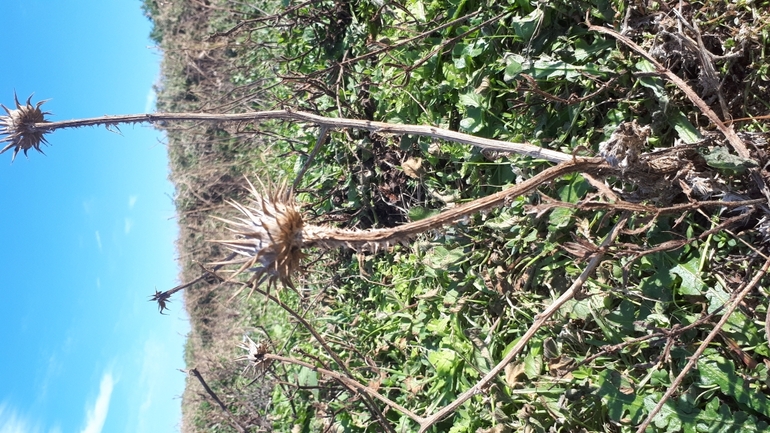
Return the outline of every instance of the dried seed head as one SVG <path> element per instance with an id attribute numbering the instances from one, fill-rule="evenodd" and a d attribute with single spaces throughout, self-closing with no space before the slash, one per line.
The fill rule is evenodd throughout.
<path id="1" fill-rule="evenodd" d="M 45 116 L 50 112 L 43 112 L 40 108 L 46 101 L 41 101 L 33 106 L 31 103 L 31 95 L 24 105 L 20 104 L 16 95 L 14 94 L 16 109 L 10 109 L 1 104 L 0 105 L 8 115 L 0 117 L 0 135 L 5 135 L 5 138 L 0 139 L 0 143 L 7 142 L 9 143 L 0 151 L 0 155 L 12 148 L 14 149 L 12 160 L 13 161 L 20 149 L 26 156 L 29 149 L 33 148 L 43 154 L 40 148 L 41 143 L 48 144 L 44 136 L 45 132 L 35 128 L 34 124 L 47 122 Z"/>
<path id="2" fill-rule="evenodd" d="M 270 361 L 265 362 L 265 355 L 270 352 L 268 345 L 264 343 L 255 343 L 252 339 L 245 335 L 244 334 L 242 343 L 237 346 L 246 351 L 247 354 L 237 358 L 238 361 L 248 361 L 248 363 L 245 370 L 252 369 L 256 372 L 268 368 L 271 363 Z"/>
<path id="3" fill-rule="evenodd" d="M 258 284 L 267 279 L 272 283 L 278 280 L 285 285 L 294 288 L 290 278 L 298 269 L 303 254 L 301 250 L 303 246 L 302 234 L 303 224 L 302 216 L 291 194 L 284 188 L 278 188 L 271 192 L 259 193 L 250 182 L 252 197 L 251 204 L 243 205 L 236 202 L 230 202 L 244 216 L 233 220 L 221 219 L 236 236 L 233 240 L 216 241 L 241 256 L 229 261 L 214 264 L 220 265 L 240 264 L 241 268 L 236 271 L 236 275 L 248 269 L 255 272 L 255 278 Z"/>
<path id="4" fill-rule="evenodd" d="M 159 311 L 160 314 L 164 314 L 163 311 L 168 309 L 167 304 L 170 300 L 171 293 L 169 291 L 161 292 L 156 290 L 154 295 L 150 296 L 150 301 L 154 301 L 158 303 Z"/>

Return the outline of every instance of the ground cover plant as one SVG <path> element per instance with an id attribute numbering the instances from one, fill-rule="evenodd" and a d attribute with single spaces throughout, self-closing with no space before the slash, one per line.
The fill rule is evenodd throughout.
<path id="1" fill-rule="evenodd" d="M 172 308 L 181 288 L 194 326 L 188 342 L 189 385 L 184 397 L 184 431 L 764 431 L 770 418 L 767 400 L 768 324 L 767 299 L 768 190 L 766 184 L 768 4 L 760 2 L 504 2 L 460 1 L 166 2 L 143 2 L 156 27 L 152 35 L 164 50 L 164 77 L 159 88 L 159 115 L 92 119 L 92 125 L 148 120 L 167 130 L 181 231 L 182 286 L 154 294 L 161 310 Z M 7 108 L 2 127 L 9 152 L 37 149 L 57 127 L 32 100 Z M 269 219 L 290 209 L 291 220 L 326 234 L 323 242 L 290 243 L 311 237 L 292 227 L 286 255 L 276 248 L 284 225 Z M 534 156 L 508 146 L 514 142 L 545 150 Z M 339 246 L 328 240 L 344 234 Z"/>

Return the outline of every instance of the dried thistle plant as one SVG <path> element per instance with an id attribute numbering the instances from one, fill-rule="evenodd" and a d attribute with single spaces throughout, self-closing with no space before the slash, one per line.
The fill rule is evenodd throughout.
<path id="1" fill-rule="evenodd" d="M 33 106 L 31 102 L 32 95 L 27 99 L 26 103 L 22 105 L 19 101 L 15 93 L 14 98 L 16 109 L 11 109 L 1 104 L 0 105 L 8 115 L 0 116 L 0 135 L 5 135 L 5 138 L 0 139 L 0 143 L 9 142 L 0 152 L 1 154 L 13 148 L 14 149 L 12 158 L 12 162 L 21 149 L 26 156 L 29 149 L 34 149 L 43 154 L 40 148 L 40 144 L 48 144 L 44 136 L 45 132 L 37 128 L 34 124 L 41 123 L 47 123 L 45 116 L 52 113 L 42 111 L 40 107 L 48 100 L 39 101 Z"/>
<path id="2" fill-rule="evenodd" d="M 244 335 L 242 343 L 237 346 L 237 347 L 246 351 L 247 353 L 240 357 L 236 358 L 236 361 L 248 361 L 247 365 L 244 371 L 252 370 L 256 373 L 263 371 L 268 368 L 272 362 L 265 360 L 265 354 L 269 353 L 269 348 L 267 344 L 261 342 L 256 344 L 249 336 Z"/>
<path id="3" fill-rule="evenodd" d="M 533 191 L 542 184 L 569 173 L 609 167 L 600 157 L 570 161 L 554 166 L 510 188 L 445 211 L 431 217 L 391 228 L 361 230 L 319 226 L 304 223 L 301 211 L 293 196 L 285 187 L 273 188 L 261 193 L 249 182 L 251 201 L 245 205 L 235 202 L 230 202 L 243 216 L 230 220 L 220 218 L 236 236 L 233 240 L 215 240 L 235 253 L 240 257 L 214 263 L 214 265 L 240 265 L 233 276 L 248 270 L 256 272 L 252 281 L 258 285 L 266 280 L 272 283 L 278 281 L 293 289 L 292 278 L 299 270 L 304 248 L 317 247 L 322 249 L 349 248 L 361 251 L 378 251 L 399 243 L 407 242 L 418 235 L 462 221 L 471 215 L 497 207 L 515 197 Z"/>
<path id="4" fill-rule="evenodd" d="M 487 139 L 431 126 L 388 123 L 356 119 L 332 118 L 289 109 L 239 113 L 149 113 L 106 116 L 58 121 L 49 121 L 45 117 L 50 112 L 44 112 L 39 108 L 47 101 L 41 101 L 32 106 L 31 97 L 22 105 L 14 94 L 16 108 L 12 110 L 0 104 L 8 115 L 0 117 L 0 136 L 4 136 L 0 142 L 10 142 L 0 153 L 15 148 L 14 157 L 21 149 L 26 153 L 31 147 L 39 151 L 41 143 L 48 144 L 44 136 L 59 129 L 89 126 L 104 126 L 111 128 L 123 124 L 149 123 L 162 125 L 167 122 L 211 122 L 215 123 L 230 122 L 244 122 L 255 123 L 266 120 L 283 120 L 316 125 L 328 129 L 338 129 L 352 128 L 398 135 L 408 134 L 469 144 L 490 151 L 509 152 L 526 155 L 559 163 L 571 160 L 572 155 L 524 143 L 516 143 L 500 140 Z"/>
<path id="5" fill-rule="evenodd" d="M 249 181 L 252 202 L 247 205 L 242 205 L 236 202 L 230 202 L 243 216 L 234 220 L 218 218 L 227 224 L 229 229 L 236 235 L 236 239 L 216 241 L 236 253 L 237 257 L 230 260 L 214 263 L 216 265 L 241 265 L 234 275 L 239 274 L 248 269 L 255 272 L 255 279 L 258 285 L 267 279 L 271 284 L 279 281 L 285 285 L 294 288 L 290 277 L 297 272 L 303 255 L 302 251 L 303 243 L 302 235 L 303 229 L 303 218 L 291 192 L 283 186 L 275 188 L 261 195 Z"/>

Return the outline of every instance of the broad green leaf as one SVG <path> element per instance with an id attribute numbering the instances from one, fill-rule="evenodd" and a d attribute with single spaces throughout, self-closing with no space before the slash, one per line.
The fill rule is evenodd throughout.
<path id="1" fill-rule="evenodd" d="M 449 326 L 449 317 L 444 318 L 431 320 L 427 325 L 426 328 L 429 332 L 431 332 L 442 335 L 448 332 Z"/>
<path id="2" fill-rule="evenodd" d="M 657 77 L 646 76 L 644 77 L 640 77 L 639 81 L 642 86 L 649 88 L 658 99 L 664 111 L 667 109 L 669 99 L 664 87 L 664 83 L 662 79 Z M 635 64 L 638 69 L 643 72 L 655 72 L 656 70 L 655 66 L 647 60 L 641 60 Z"/>
<path id="3" fill-rule="evenodd" d="M 425 258 L 425 263 L 426 265 L 435 269 L 441 269 L 445 270 L 456 263 L 465 258 L 465 254 L 461 248 L 449 250 L 442 246 L 436 246 Z"/>
<path id="4" fill-rule="evenodd" d="M 768 427 L 767 423 L 760 421 L 744 412 L 740 412 L 731 413 L 730 408 L 725 404 L 720 404 L 719 399 L 714 398 L 709 400 L 704 409 L 698 413 L 694 421 L 691 426 L 685 424 L 685 433 L 694 432 L 724 433 L 735 432 L 766 432 Z"/>
<path id="5" fill-rule="evenodd" d="M 653 424 L 662 432 L 679 432 L 682 428 L 682 418 L 687 418 L 687 416 L 680 411 L 678 411 L 673 402 L 669 400 L 658 413 L 653 419 Z M 643 406 L 647 411 L 651 411 L 656 406 L 660 396 L 647 395 L 643 400 Z"/>
<path id="6" fill-rule="evenodd" d="M 475 108 L 483 107 L 484 103 L 484 98 L 482 95 L 478 94 L 473 91 L 469 91 L 471 92 L 459 95 L 459 101 L 463 106 L 470 107 L 477 107 Z"/>
<path id="7" fill-rule="evenodd" d="M 698 370 L 700 373 L 701 382 L 705 385 L 718 385 L 722 393 L 730 397 L 739 403 L 748 406 L 753 410 L 770 418 L 770 403 L 764 393 L 751 390 L 743 378 L 736 374 L 733 362 L 720 356 L 711 356 L 709 357 L 701 357 L 698 361 Z"/>
<path id="8" fill-rule="evenodd" d="M 643 400 L 641 396 L 637 396 L 634 390 L 628 381 L 620 375 L 617 371 L 608 368 L 598 372 L 595 378 L 599 387 L 597 394 L 602 400 L 608 411 L 608 415 L 613 421 L 618 422 L 622 420 L 635 424 L 639 422 L 643 413 Z"/>
<path id="9" fill-rule="evenodd" d="M 318 377 L 317 372 L 307 368 L 301 367 L 298 374 L 297 379 L 299 385 L 302 386 L 311 388 L 316 387 L 316 388 L 311 390 L 312 393 L 317 400 L 319 396 L 319 392 L 317 388 L 318 382 Z"/>
<path id="10" fill-rule="evenodd" d="M 509 82 L 514 79 L 522 72 L 523 68 L 523 64 L 525 60 L 522 56 L 515 54 L 506 56 L 506 62 L 507 64 L 504 73 L 504 81 Z"/>
<path id="11" fill-rule="evenodd" d="M 542 355 L 530 352 L 524 359 L 523 363 L 525 375 L 530 379 L 535 379 L 540 376 L 541 372 L 542 372 L 544 363 Z"/>
<path id="12" fill-rule="evenodd" d="M 672 110 L 668 114 L 667 118 L 672 127 L 676 130 L 680 139 L 688 144 L 694 143 L 702 139 L 701 135 L 692 123 L 678 110 Z"/>
<path id="13" fill-rule="evenodd" d="M 550 214 L 549 217 L 549 231 L 554 231 L 566 227 L 570 224 L 571 220 L 574 210 L 569 208 L 562 207 L 554 209 Z"/>
<path id="14" fill-rule="evenodd" d="M 724 146 L 717 146 L 710 151 L 710 153 L 701 153 L 707 164 L 708 165 L 723 171 L 739 173 L 739 174 L 744 172 L 750 168 L 756 167 L 759 165 L 755 160 L 748 158 L 744 158 L 731 154 Z"/>
<path id="15" fill-rule="evenodd" d="M 712 313 L 725 304 L 729 300 L 730 296 L 724 289 L 721 284 L 717 284 L 713 286 L 709 286 L 706 293 L 706 297 L 709 301 L 708 308 L 708 314 Z"/>
<path id="16" fill-rule="evenodd" d="M 468 116 L 461 120 L 460 124 L 461 128 L 465 130 L 470 133 L 476 133 L 480 131 L 484 126 L 483 115 L 483 111 L 479 108 L 474 107 L 470 107 L 467 111 Z"/>
<path id="17" fill-rule="evenodd" d="M 699 259 L 696 257 L 685 263 L 681 263 L 671 269 L 671 273 L 677 275 L 681 278 L 682 282 L 679 289 L 680 293 L 686 295 L 701 295 L 706 285 L 701 278 L 699 268 Z"/>
<path id="18" fill-rule="evenodd" d="M 421 22 L 423 22 L 426 20 L 425 9 L 424 3 L 420 0 L 415 0 L 407 3 L 406 7 L 410 14 L 416 18 Z"/>
<path id="19" fill-rule="evenodd" d="M 563 201 L 571 203 L 577 203 L 591 187 L 589 183 L 580 175 L 576 174 L 570 180 L 569 184 L 559 189 L 559 198 Z"/>
<path id="20" fill-rule="evenodd" d="M 452 374 L 458 362 L 459 358 L 454 350 L 443 348 L 442 349 L 428 352 L 428 360 L 434 367 L 439 376 L 447 376 Z"/>
<path id="21" fill-rule="evenodd" d="M 596 38 L 590 46 L 584 39 L 578 39 L 575 43 L 575 49 L 574 53 L 575 59 L 581 61 L 586 59 L 599 52 L 615 47 L 616 43 L 613 39 L 604 40 Z"/>
<path id="22" fill-rule="evenodd" d="M 523 40 L 527 41 L 531 39 L 537 28 L 538 24 L 542 17 L 543 12 L 539 9 L 536 9 L 524 17 L 514 16 L 510 21 L 516 35 Z"/>
<path id="23" fill-rule="evenodd" d="M 637 307 L 631 302 L 624 298 L 616 308 L 605 316 L 607 320 L 615 323 L 619 325 L 624 329 L 629 331 L 634 329 L 634 323 L 636 320 Z"/>

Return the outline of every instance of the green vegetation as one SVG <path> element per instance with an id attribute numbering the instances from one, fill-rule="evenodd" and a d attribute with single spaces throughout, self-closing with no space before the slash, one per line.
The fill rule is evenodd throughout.
<path id="1" fill-rule="evenodd" d="M 709 207 L 707 201 L 764 198 L 766 126 L 770 88 L 767 36 L 770 26 L 767 2 L 701 2 L 678 10 L 679 2 L 557 1 L 552 2 L 449 0 L 275 2 L 214 0 L 190 3 L 144 0 L 144 10 L 155 24 L 152 36 L 164 50 L 163 78 L 159 86 L 159 111 L 243 112 L 287 108 L 330 116 L 435 126 L 495 139 L 529 143 L 570 154 L 595 156 L 601 151 L 629 169 L 605 178 L 603 173 L 569 174 L 501 208 L 375 254 L 346 251 L 311 252 L 294 282 L 299 291 L 271 287 L 269 295 L 212 276 L 186 290 L 185 302 L 194 326 L 187 347 L 187 367 L 197 369 L 228 408 L 226 415 L 191 376 L 184 398 L 183 431 L 417 431 L 420 427 L 407 414 L 312 368 L 275 360 L 252 364 L 238 346 L 246 334 L 270 353 L 344 375 L 419 416 L 429 416 L 467 392 L 510 351 L 545 308 L 569 288 L 595 256 L 604 259 L 579 292 L 546 321 L 505 371 L 429 430 L 437 432 L 634 431 L 653 409 L 734 299 L 766 262 L 769 227 L 763 206 Z M 246 201 L 243 177 L 290 185 L 308 163 L 296 192 L 308 222 L 354 228 L 393 227 L 493 193 L 551 166 L 545 161 L 424 138 L 354 130 L 331 130 L 311 159 L 320 128 L 272 120 L 256 124 L 166 126 L 181 231 L 179 245 L 184 281 L 192 281 L 229 253 L 211 241 L 231 236 L 214 216 L 232 217 L 227 200 Z M 745 298 L 649 426 L 648 431 L 765 431 L 770 420 L 767 364 L 770 355 L 764 323 L 767 310 L 763 281 Z M 682 80 L 722 119 L 758 118 L 733 124 L 750 155 L 741 155 L 703 110 L 652 63 L 611 35 L 589 28 L 587 23 L 619 30 Z M 611 147 L 632 120 L 643 154 L 625 161 Z M 598 248 L 613 227 L 628 218 L 621 233 L 607 248 Z M 658 170 L 655 174 L 633 170 L 636 157 Z M 690 203 L 674 212 L 650 211 Z"/>

